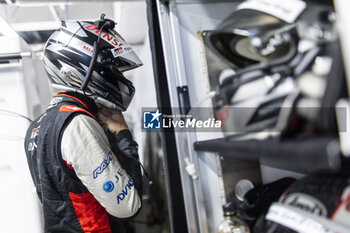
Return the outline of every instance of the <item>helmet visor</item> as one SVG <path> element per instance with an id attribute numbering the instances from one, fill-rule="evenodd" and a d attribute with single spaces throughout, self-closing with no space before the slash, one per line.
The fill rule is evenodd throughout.
<path id="1" fill-rule="evenodd" d="M 93 23 L 89 22 L 84 22 L 82 25 L 85 31 L 80 33 L 85 42 L 87 42 L 92 50 L 93 42 L 99 40 L 99 46 L 100 50 L 110 51 L 110 53 L 102 55 L 107 58 L 110 60 L 108 61 L 118 65 L 118 68 L 121 72 L 133 69 L 142 65 L 141 61 L 131 46 L 114 30 L 102 30 L 97 28 Z M 86 37 L 86 31 L 90 35 L 95 35 L 88 39 Z M 97 38 L 100 37 L 100 39 Z"/>
<path id="2" fill-rule="evenodd" d="M 142 65 L 141 61 L 134 51 L 130 45 L 125 43 L 121 45 L 110 50 L 112 55 L 113 62 L 117 65 L 119 71 L 123 72 L 138 67 Z"/>
<path id="3" fill-rule="evenodd" d="M 292 38 L 295 33 L 295 26 L 286 23 L 273 16 L 261 12 L 250 10 L 239 10 L 233 14 L 214 31 L 208 31 L 205 36 L 205 42 L 209 48 L 211 48 L 219 55 L 223 57 L 234 65 L 235 67 L 242 68 L 259 63 L 265 63 L 280 59 L 281 58 L 288 54 L 292 45 Z"/>
<path id="4" fill-rule="evenodd" d="M 265 41 L 258 37 L 253 37 L 238 35 L 233 33 L 219 32 L 208 32 L 208 38 L 207 42 L 210 46 L 210 48 L 214 48 L 216 52 L 225 58 L 237 67 L 242 68 L 255 64 L 260 63 L 265 63 L 273 61 L 282 58 L 288 54 L 291 48 L 292 44 L 289 38 L 283 35 L 277 34 L 272 36 Z"/>

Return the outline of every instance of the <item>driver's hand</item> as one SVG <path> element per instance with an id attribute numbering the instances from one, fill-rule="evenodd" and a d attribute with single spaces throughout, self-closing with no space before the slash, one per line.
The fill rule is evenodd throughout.
<path id="1" fill-rule="evenodd" d="M 98 118 L 109 130 L 117 135 L 118 135 L 119 132 L 125 129 L 128 129 L 128 127 L 122 114 L 119 110 L 109 109 L 110 108 L 101 107 L 98 112 L 97 115 Z"/>

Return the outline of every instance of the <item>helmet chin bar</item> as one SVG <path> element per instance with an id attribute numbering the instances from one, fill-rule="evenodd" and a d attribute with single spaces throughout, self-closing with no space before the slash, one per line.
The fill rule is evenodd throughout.
<path id="1" fill-rule="evenodd" d="M 99 43 L 101 36 L 101 32 L 104 30 L 109 31 L 107 30 L 111 30 L 115 27 L 115 23 L 114 21 L 109 19 L 105 19 L 105 14 L 102 14 L 100 20 L 95 21 L 95 25 L 100 31 L 97 41 L 94 42 L 93 47 L 93 53 L 89 67 L 85 77 L 85 80 L 80 89 L 77 89 L 63 86 L 55 84 L 52 84 L 53 86 L 54 87 L 62 90 L 78 92 L 78 93 L 83 94 L 89 97 L 93 97 L 94 101 L 103 105 L 108 108 L 115 109 L 122 111 L 123 111 L 127 110 L 121 108 L 115 104 L 95 94 L 91 93 L 90 92 L 91 96 L 87 95 L 85 91 L 92 76 L 92 75 L 97 58 L 100 52 L 99 49 Z"/>
<path id="2" fill-rule="evenodd" d="M 86 92 L 82 90 L 77 88 L 69 87 L 63 85 L 57 84 L 52 84 L 52 86 L 55 90 L 60 91 L 70 91 L 82 94 L 92 99 L 96 102 L 103 105 L 104 106 L 111 109 L 115 109 L 121 111 L 126 111 L 115 104 L 97 95 L 90 93 L 92 95 L 87 95 L 87 93 Z"/>

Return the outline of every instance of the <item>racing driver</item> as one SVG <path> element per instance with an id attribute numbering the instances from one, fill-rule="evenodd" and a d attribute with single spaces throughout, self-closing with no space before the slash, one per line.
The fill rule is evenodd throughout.
<path id="1" fill-rule="evenodd" d="M 63 21 L 61 27 L 50 36 L 44 50 L 44 64 L 53 87 L 60 92 L 53 97 L 46 111 L 32 123 L 27 131 L 25 142 L 25 148 L 29 167 L 43 210 L 45 232 L 57 232 L 61 233 L 72 232 L 106 233 L 113 232 L 131 232 L 125 220 L 132 218 L 140 211 L 142 203 L 141 198 L 141 169 L 138 159 L 137 144 L 133 139 L 121 112 L 126 110 L 135 92 L 132 82 L 125 78 L 122 72 L 143 65 L 132 49 L 114 29 L 114 21 L 107 19 L 102 15 L 100 20 L 93 22 Z"/>

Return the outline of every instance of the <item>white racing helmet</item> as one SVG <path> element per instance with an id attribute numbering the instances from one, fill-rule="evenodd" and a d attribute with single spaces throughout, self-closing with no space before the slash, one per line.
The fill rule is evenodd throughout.
<path id="1" fill-rule="evenodd" d="M 63 21 L 61 27 L 51 35 L 46 44 L 44 51 L 44 64 L 53 87 L 61 91 L 76 91 L 92 97 L 98 102 L 108 107 L 125 111 L 129 105 L 133 97 L 135 90 L 132 82 L 124 77 L 122 72 L 133 69 L 143 64 L 134 51 L 117 32 L 113 30 L 115 23 L 111 20 L 105 19 L 103 14 L 100 19 L 94 23 L 82 21 Z"/>
<path id="2" fill-rule="evenodd" d="M 325 57 L 334 61 L 333 55 L 334 47 L 338 43 L 334 20 L 334 13 L 331 7 L 324 5 L 307 4 L 302 1 L 296 0 L 292 1 L 298 3 L 303 7 L 295 20 L 288 22 L 281 18 L 268 13 L 261 9 L 253 9 L 255 5 L 270 1 L 249 0 L 241 4 L 237 10 L 213 31 L 208 32 L 205 40 L 207 45 L 223 60 L 228 62 L 233 70 L 232 75 L 222 78 L 216 90 L 216 95 L 213 99 L 217 117 L 223 121 L 224 131 L 229 133 L 257 131 L 269 129 L 279 132 L 287 127 L 291 114 L 302 95 L 299 84 L 299 78 L 305 74 L 310 73 L 318 60 Z M 329 71 L 315 74 L 320 79 L 325 80 L 331 75 Z M 320 99 L 325 94 L 320 91 Z M 281 1 L 285 5 L 289 5 L 285 2 Z M 316 86 L 308 86 L 309 89 Z"/>

